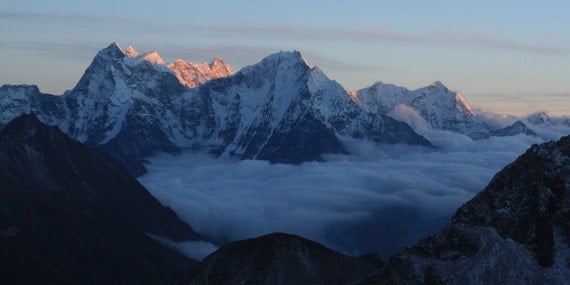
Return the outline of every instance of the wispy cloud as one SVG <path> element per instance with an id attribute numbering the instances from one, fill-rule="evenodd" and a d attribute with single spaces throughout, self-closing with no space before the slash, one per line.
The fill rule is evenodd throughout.
<path id="1" fill-rule="evenodd" d="M 422 36 L 418 37 L 418 41 L 423 41 L 430 44 L 453 45 L 478 47 L 484 47 L 496 49 L 543 54 L 561 55 L 570 53 L 570 48 L 566 48 L 547 45 L 536 45 L 500 37 L 484 33 L 477 32 L 473 33 L 462 33 L 442 31 L 438 31 Z"/>
<path id="2" fill-rule="evenodd" d="M 62 42 L 39 41 L 33 40 L 28 41 L 20 40 L 13 40 L 11 41 L 5 41 L 3 44 L 4 49 L 18 50 L 28 54 L 42 54 L 51 55 L 56 54 L 61 57 L 72 57 L 85 58 L 85 55 L 91 53 L 93 54 L 98 50 L 105 47 L 99 43 L 91 43 L 80 41 L 62 43 Z"/>
<path id="3" fill-rule="evenodd" d="M 0 12 L 0 19 L 8 20 L 23 21 L 28 21 L 45 20 L 56 21 L 60 20 L 67 21 L 86 21 L 86 20 L 90 21 L 99 19 L 100 17 L 93 16 L 89 15 L 67 14 L 40 13 L 22 12 Z"/>
<path id="4" fill-rule="evenodd" d="M 504 114 L 508 114 L 522 116 L 526 115 L 537 110 L 547 111 L 550 115 L 563 116 L 569 115 L 568 110 L 568 104 L 570 97 L 570 92 L 554 92 L 542 91 L 528 92 L 497 93 L 474 93 L 470 94 L 470 98 L 477 99 L 472 101 L 477 101 L 476 105 L 486 110 Z"/>
<path id="5" fill-rule="evenodd" d="M 102 27 L 111 31 L 137 33 L 153 33 L 159 36 L 180 36 L 184 38 L 191 36 L 205 36 L 209 39 L 222 38 L 240 38 L 245 40 L 262 39 L 303 40 L 341 42 L 388 42 L 404 44 L 415 44 L 435 46 L 445 46 L 492 49 L 551 55 L 570 55 L 570 47 L 559 46 L 547 43 L 537 44 L 512 39 L 505 35 L 499 35 L 480 32 L 434 31 L 423 33 L 408 33 L 380 27 L 367 28 L 318 27 L 298 25 L 256 25 L 239 23 L 208 25 L 189 22 L 171 22 L 167 20 L 162 21 L 133 17 L 122 17 L 64 14 L 0 12 L 0 20 L 20 21 L 26 23 L 35 23 L 40 22 L 45 24 L 66 22 L 71 24 L 88 23 Z M 86 25 L 85 29 L 93 29 L 92 25 Z"/>
<path id="6" fill-rule="evenodd" d="M 381 28 L 359 29 L 351 29 L 332 27 L 325 28 L 301 26 L 261 26 L 239 25 L 228 25 L 226 26 L 193 26 L 194 29 L 213 35 L 232 37 L 257 37 L 288 38 L 325 41 L 348 42 L 356 41 L 363 42 L 389 42 L 409 44 L 421 44 L 437 46 L 483 47 L 483 48 L 553 55 L 564 55 L 570 53 L 570 47 L 561 47 L 550 45 L 538 45 L 480 32 L 464 32 L 436 31 L 420 34 L 404 33 Z"/>
<path id="7" fill-rule="evenodd" d="M 538 91 L 526 91 L 524 92 L 502 93 L 474 93 L 472 94 L 474 97 L 483 98 L 488 101 L 495 101 L 518 102 L 526 102 L 530 103 L 535 102 L 540 102 L 547 101 L 551 102 L 562 101 L 567 102 L 570 98 L 570 92 L 560 92 Z"/>
<path id="8" fill-rule="evenodd" d="M 473 94 L 469 94 L 474 98 L 483 99 L 485 99 L 485 101 L 510 101 L 512 102 L 521 100 L 520 96 L 514 95 L 515 94 L 495 93 L 471 93 Z"/>

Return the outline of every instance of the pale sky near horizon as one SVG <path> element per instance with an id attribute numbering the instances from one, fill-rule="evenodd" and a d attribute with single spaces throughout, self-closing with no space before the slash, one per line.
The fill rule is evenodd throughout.
<path id="1" fill-rule="evenodd" d="M 263 57 L 280 50 L 300 50 L 309 63 L 319 66 L 331 79 L 335 79 L 348 89 L 360 89 L 378 81 L 392 83 L 414 89 L 439 79 L 451 89 L 460 91 L 476 107 L 500 113 L 519 115 L 545 110 L 554 115 L 570 115 L 570 1 L 555 0 L 549 1 L 377 1 L 293 0 L 285 1 L 241 0 L 187 1 L 78 1 L 0 0 L 0 84 L 37 84 L 43 92 L 59 94 L 75 85 L 97 51 L 116 41 L 125 46 L 131 45 L 140 51 L 157 50 L 166 61 L 182 58 L 192 62 L 207 62 L 219 55 L 235 69 L 258 62 Z"/>

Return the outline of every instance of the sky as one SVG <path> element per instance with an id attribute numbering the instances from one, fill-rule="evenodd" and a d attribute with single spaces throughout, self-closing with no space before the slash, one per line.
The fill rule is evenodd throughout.
<path id="1" fill-rule="evenodd" d="M 568 115 L 570 108 L 570 18 L 566 15 L 570 9 L 570 2 L 563 0 L 537 1 L 346 1 L 324 0 L 302 1 L 223 0 L 203 1 L 136 1 L 0 0 L 0 84 L 37 84 L 43 92 L 59 94 L 75 85 L 97 51 L 114 42 L 133 46 L 140 51 L 157 50 L 167 62 L 180 58 L 196 63 L 207 62 L 219 56 L 236 69 L 255 63 L 267 55 L 282 50 L 299 50 L 310 64 L 317 65 L 332 79 L 336 80 L 348 89 L 361 89 L 379 80 L 415 89 L 439 80 L 451 89 L 460 91 L 475 107 L 499 113 L 522 115 L 538 111 L 547 111 L 553 115 Z"/>

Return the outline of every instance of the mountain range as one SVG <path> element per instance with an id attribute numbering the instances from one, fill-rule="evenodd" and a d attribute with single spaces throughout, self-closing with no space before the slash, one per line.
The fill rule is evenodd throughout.
<path id="1" fill-rule="evenodd" d="M 98 52 L 75 87 L 58 96 L 41 93 L 35 85 L 5 85 L 0 88 L 0 128 L 20 114 L 34 112 L 43 123 L 58 127 L 72 138 L 114 156 L 135 175 L 141 175 L 145 170 L 141 160 L 155 152 L 175 153 L 187 148 L 207 150 L 218 156 L 243 159 L 258 159 L 284 163 L 299 163 L 323 159 L 326 153 L 349 153 L 343 142 L 347 139 L 363 139 L 378 143 L 400 143 L 432 147 L 431 143 L 412 129 L 408 124 L 390 117 L 389 111 L 399 104 L 407 104 L 416 110 L 433 128 L 461 132 L 474 138 L 533 133 L 522 123 L 504 130 L 493 130 L 475 117 L 469 104 L 459 93 L 450 91 L 438 81 L 431 86 L 413 91 L 391 85 L 377 84 L 357 92 L 348 92 L 337 82 L 329 79 L 318 67 L 310 67 L 299 52 L 280 52 L 267 57 L 257 64 L 245 67 L 236 73 L 219 58 L 208 64 L 194 64 L 181 60 L 166 64 L 157 52 L 140 53 L 131 47 L 124 49 L 118 44 L 114 43 Z"/>
<path id="2" fill-rule="evenodd" d="M 184 149 L 203 149 L 223 158 L 259 159 L 282 163 L 298 163 L 323 160 L 329 153 L 348 153 L 344 140 L 359 139 L 380 143 L 420 145 L 429 148 L 434 146 L 406 123 L 396 120 L 402 112 L 411 111 L 415 119 L 423 120 L 431 129 L 457 132 L 475 139 L 518 134 L 535 135 L 527 126 L 553 124 L 546 114 L 538 113 L 502 129 L 492 128 L 478 117 L 460 93 L 451 91 L 440 82 L 415 90 L 380 83 L 351 93 L 316 67 L 311 67 L 298 52 L 279 52 L 235 73 L 219 58 L 208 64 L 194 64 L 180 60 L 167 65 L 156 52 L 141 54 L 131 47 L 124 49 L 119 44 L 112 44 L 97 54 L 75 87 L 59 96 L 41 93 L 35 85 L 0 86 L 0 251 L 0 283 L 105 284 L 153 284 L 170 282 L 181 275 L 180 284 L 299 284 L 379 284 L 562 283 L 570 279 L 569 246 L 570 136 L 532 147 L 496 175 L 485 189 L 458 210 L 444 229 L 393 256 L 384 263 L 374 254 L 357 257 L 346 256 L 304 238 L 277 233 L 224 245 L 199 263 L 162 244 L 201 241 L 202 237 L 147 192 L 131 174 L 140 175 L 145 171 L 141 160 L 157 151 L 176 153 Z"/>

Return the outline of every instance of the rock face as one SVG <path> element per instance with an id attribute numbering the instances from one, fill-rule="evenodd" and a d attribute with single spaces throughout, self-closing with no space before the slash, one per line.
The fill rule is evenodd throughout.
<path id="1" fill-rule="evenodd" d="M 353 102 L 342 86 L 326 77 L 317 67 L 311 68 L 298 52 L 282 52 L 269 56 L 257 64 L 244 68 L 233 76 L 221 77 L 232 74 L 231 68 L 217 58 L 211 65 L 193 65 L 179 60 L 167 66 L 156 52 L 140 54 L 131 47 L 124 51 L 118 44 L 112 44 L 97 54 L 76 86 L 61 96 L 41 95 L 36 86 L 1 86 L 0 101 L 3 112 L 0 117 L 0 124 L 4 124 L 20 114 L 34 111 L 43 122 L 58 127 L 74 139 L 112 155 L 120 161 L 135 175 L 143 174 L 144 168 L 139 160 L 157 151 L 176 153 L 182 148 L 204 148 L 224 156 L 234 156 L 244 159 L 260 159 L 275 162 L 297 163 L 322 159 L 322 154 L 346 152 L 340 141 L 343 137 L 367 139 L 379 143 L 403 143 L 430 146 L 429 142 L 414 132 L 408 125 L 379 114 L 369 114 Z M 196 86 L 192 90 L 186 86 Z"/>
<path id="2" fill-rule="evenodd" d="M 459 209 L 443 232 L 422 241 L 389 260 L 381 275 L 374 280 L 379 283 L 415 284 L 419 283 L 468 284 L 503 284 L 507 283 L 528 284 L 562 284 L 570 280 L 570 267 L 568 260 L 570 252 L 570 135 L 558 141 L 535 145 L 519 158 L 496 175 L 487 188 Z"/>
<path id="3" fill-rule="evenodd" d="M 536 135 L 522 124 L 518 122 L 511 126 L 501 129 L 494 130 L 478 118 L 474 112 L 472 107 L 460 92 L 450 90 L 440 82 L 437 81 L 429 86 L 413 90 L 390 84 L 386 84 L 378 82 L 369 87 L 359 90 L 353 94 L 354 100 L 368 112 L 382 114 L 389 114 L 402 105 L 408 107 L 417 112 L 422 119 L 434 130 L 445 130 L 464 134 L 474 139 L 484 139 L 493 136 L 510 136 L 519 134 Z"/>
<path id="4" fill-rule="evenodd" d="M 346 256 L 335 252 L 319 244 L 294 235 L 276 233 L 260 237 L 231 243 L 224 246 L 206 258 L 195 273 L 194 278 L 187 278 L 187 280 L 179 280 L 183 284 L 348 284 L 359 281 L 378 271 L 382 263 L 377 255 L 370 255 L 358 257 Z"/>
<path id="5" fill-rule="evenodd" d="M 20 116 L 8 124 L 0 133 L 0 253 L 0 284 L 156 284 L 172 282 L 185 270 L 194 266 L 195 262 L 159 244 L 148 236 L 149 234 L 162 236 L 178 242 L 201 239 L 199 235 L 179 219 L 174 212 L 163 206 L 154 198 L 113 158 L 99 153 L 66 136 L 57 128 L 44 125 L 33 114 Z"/>

